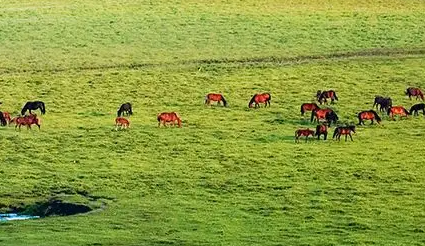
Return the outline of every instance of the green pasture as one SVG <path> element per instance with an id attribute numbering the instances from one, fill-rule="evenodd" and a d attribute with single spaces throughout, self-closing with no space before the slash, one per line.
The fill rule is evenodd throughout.
<path id="1" fill-rule="evenodd" d="M 0 4 L 0 110 L 17 115 L 26 100 L 42 100 L 47 105 L 40 129 L 16 131 L 13 126 L 0 128 L 0 213 L 57 197 L 90 205 L 95 209 L 89 213 L 63 217 L 55 216 L 35 220 L 0 222 L 0 245 L 373 245 L 425 245 L 425 199 L 424 134 L 425 115 L 390 121 L 384 113 L 382 125 L 359 126 L 353 141 L 315 140 L 294 142 L 294 131 L 299 128 L 315 128 L 309 121 L 310 114 L 300 116 L 300 104 L 313 101 L 316 90 L 335 89 L 340 100 L 330 106 L 337 112 L 341 123 L 358 123 L 355 113 L 372 108 L 374 95 L 392 96 L 393 104 L 409 108 L 420 101 L 408 99 L 403 93 L 408 86 L 425 88 L 425 5 L 423 1 L 269 1 L 9 1 Z M 125 102 L 133 103 L 130 130 L 114 131 L 114 120 L 118 107 Z M 177 111 L 183 120 L 183 128 L 157 128 L 156 114 L 166 111 Z M 247 104 L 252 95 L 259 92 L 271 92 L 271 108 L 248 109 Z M 210 92 L 222 92 L 230 107 L 204 106 L 204 96 Z"/>

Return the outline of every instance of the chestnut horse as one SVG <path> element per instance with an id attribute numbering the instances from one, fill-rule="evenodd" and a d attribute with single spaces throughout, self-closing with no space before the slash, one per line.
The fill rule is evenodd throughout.
<path id="1" fill-rule="evenodd" d="M 335 91 L 334 90 L 324 91 L 323 92 L 319 90 L 318 90 L 316 94 L 317 99 L 320 104 L 325 103 L 327 103 L 327 100 L 328 98 L 331 99 L 331 103 L 334 103 L 334 100 L 338 100 L 338 98 Z"/>
<path id="2" fill-rule="evenodd" d="M 302 136 L 305 136 L 306 137 L 305 141 L 307 142 L 308 137 L 310 134 L 313 138 L 314 134 L 314 131 L 307 128 L 308 129 L 299 129 L 295 131 L 295 141 L 296 143 L 299 142 L 299 138 Z"/>
<path id="3" fill-rule="evenodd" d="M 419 114 L 418 111 L 421 110 L 422 110 L 424 115 L 425 115 L 425 104 L 423 103 L 418 103 L 420 104 L 416 104 L 411 107 L 409 114 L 412 115 L 412 114 L 416 116 L 420 115 Z"/>
<path id="4" fill-rule="evenodd" d="M 318 123 L 320 119 L 326 119 L 326 114 L 329 112 L 333 112 L 333 110 L 329 108 L 324 108 L 326 109 L 317 109 L 312 111 L 311 118 L 311 122 L 314 122 L 316 119 Z"/>
<path id="5" fill-rule="evenodd" d="M 381 119 L 377 113 L 373 110 L 369 110 L 367 111 L 363 111 L 359 113 L 358 112 L 359 125 L 363 124 L 364 126 L 364 120 L 371 120 L 371 123 L 372 125 L 375 119 L 379 125 L 380 121 L 381 123 Z"/>
<path id="6" fill-rule="evenodd" d="M 303 103 L 301 106 L 301 115 L 303 116 L 306 110 L 307 111 L 312 111 L 320 108 L 319 107 L 316 103 Z"/>
<path id="7" fill-rule="evenodd" d="M 223 106 L 226 107 L 227 107 L 227 102 L 222 94 L 210 93 L 206 95 L 205 99 L 205 103 L 206 105 L 210 105 L 211 101 L 217 101 L 217 105 L 220 105 L 220 102 L 223 102 Z"/>
<path id="8" fill-rule="evenodd" d="M 342 126 L 335 128 L 334 135 L 333 133 L 333 138 L 339 139 L 337 140 L 340 141 L 340 139 L 341 135 L 345 135 L 345 141 L 347 141 L 347 136 L 350 136 L 351 141 L 353 141 L 351 134 L 351 132 L 355 133 L 355 126 L 353 125 L 349 125 L 351 126 Z"/>
<path id="9" fill-rule="evenodd" d="M 266 108 L 268 103 L 269 107 L 270 107 L 271 93 L 263 93 L 261 94 L 255 94 L 249 102 L 248 107 L 251 108 L 252 108 L 252 104 L 255 103 L 255 108 L 260 107 L 260 103 L 264 103 Z"/>
<path id="10" fill-rule="evenodd" d="M 327 138 L 328 130 L 328 126 L 325 124 L 320 124 L 322 125 L 317 125 L 315 135 L 316 135 L 318 140 L 320 140 L 320 135 L 324 134 L 324 140 L 328 139 Z"/>
<path id="11" fill-rule="evenodd" d="M 419 88 L 410 87 L 406 90 L 405 94 L 408 95 L 408 96 L 410 100 L 412 96 L 416 96 L 416 99 L 421 98 L 424 102 L 424 96 L 422 92 Z"/>
<path id="12" fill-rule="evenodd" d="M 31 129 L 31 125 L 33 124 L 37 125 L 40 130 L 40 119 L 36 117 L 38 116 L 35 114 L 29 114 L 31 115 L 20 116 L 16 117 L 11 120 L 11 123 L 15 123 L 15 130 L 18 126 L 20 131 L 22 125 L 26 125 L 28 129 Z"/>
<path id="13" fill-rule="evenodd" d="M 182 127 L 182 123 L 180 118 L 178 114 L 175 112 L 164 112 L 157 115 L 158 124 L 158 127 L 160 127 L 161 123 L 165 126 L 166 122 L 171 122 L 172 125 L 175 126 L 175 122 L 177 121 L 178 127 Z"/>
<path id="14" fill-rule="evenodd" d="M 394 115 L 400 115 L 400 117 L 404 117 L 403 116 L 407 118 L 408 115 L 410 114 L 404 107 L 400 106 L 393 106 L 387 110 L 387 114 L 391 117 L 392 120 L 396 120 L 394 119 Z"/>
<path id="15" fill-rule="evenodd" d="M 116 117 L 115 122 L 115 130 L 117 130 L 119 126 L 122 130 L 123 129 L 129 128 L 130 123 L 129 120 L 123 117 Z"/>

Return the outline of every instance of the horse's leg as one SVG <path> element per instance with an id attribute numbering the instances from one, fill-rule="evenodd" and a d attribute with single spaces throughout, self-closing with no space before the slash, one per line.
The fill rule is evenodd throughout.
<path id="1" fill-rule="evenodd" d="M 326 132 L 322 135 L 324 135 L 324 140 L 328 139 L 327 138 L 327 132 Z"/>
<path id="2" fill-rule="evenodd" d="M 345 143 L 347 141 L 348 135 L 349 134 L 345 134 Z"/>
<path id="3" fill-rule="evenodd" d="M 373 119 L 371 119 L 371 124 L 370 125 L 374 124 L 373 123 Z"/>
<path id="4" fill-rule="evenodd" d="M 425 109 L 423 109 L 423 115 L 425 115 Z"/>
<path id="5" fill-rule="evenodd" d="M 349 133 L 349 134 L 351 141 L 353 141 L 351 133 Z"/>
<path id="6" fill-rule="evenodd" d="M 308 136 L 308 135 L 306 135 L 305 141 L 307 144 Z"/>

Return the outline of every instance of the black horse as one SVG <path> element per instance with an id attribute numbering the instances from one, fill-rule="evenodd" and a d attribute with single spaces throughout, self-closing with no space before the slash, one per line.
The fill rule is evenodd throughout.
<path id="1" fill-rule="evenodd" d="M 330 127 L 332 121 L 335 125 L 339 119 L 337 115 L 334 111 L 329 111 L 331 112 L 327 112 L 325 116 L 326 122 L 327 122 Z"/>
<path id="2" fill-rule="evenodd" d="M 377 106 L 376 107 L 378 110 L 378 105 L 380 106 L 379 110 L 382 111 L 386 111 L 390 108 L 392 107 L 392 99 L 389 97 L 383 97 L 378 95 L 376 96 L 375 97 L 373 107 Z"/>
<path id="3" fill-rule="evenodd" d="M 425 115 L 425 104 L 423 103 L 418 103 L 420 104 L 416 104 L 411 107 L 410 112 L 410 114 L 411 116 L 414 111 L 414 115 L 413 113 L 414 116 L 418 116 L 419 115 L 418 111 L 421 110 L 422 110 L 424 115 Z"/>
<path id="4" fill-rule="evenodd" d="M 132 110 L 132 106 L 131 104 L 127 102 L 127 103 L 122 104 L 118 111 L 117 112 L 117 117 L 122 117 L 120 116 L 124 113 L 126 113 L 128 117 L 128 115 L 132 115 L 133 114 Z"/>
<path id="5" fill-rule="evenodd" d="M 7 122 L 3 114 L 4 113 L 0 111 L 0 123 L 2 126 L 6 126 L 7 124 Z"/>
<path id="6" fill-rule="evenodd" d="M 21 115 L 25 115 L 25 114 L 28 109 L 30 114 L 33 113 L 30 111 L 40 109 L 41 113 L 41 114 L 45 114 L 45 106 L 44 102 L 40 101 L 28 101 L 24 106 L 21 111 Z"/>

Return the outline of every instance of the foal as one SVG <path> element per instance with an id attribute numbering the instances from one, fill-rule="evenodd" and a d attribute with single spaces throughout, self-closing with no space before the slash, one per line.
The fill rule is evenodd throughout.
<path id="1" fill-rule="evenodd" d="M 314 136 L 314 131 L 307 128 L 308 129 L 299 129 L 295 131 L 295 142 L 298 143 L 301 136 L 305 136 L 306 137 L 305 140 L 306 143 L 309 135 L 310 137 L 310 134 L 313 138 Z"/>

